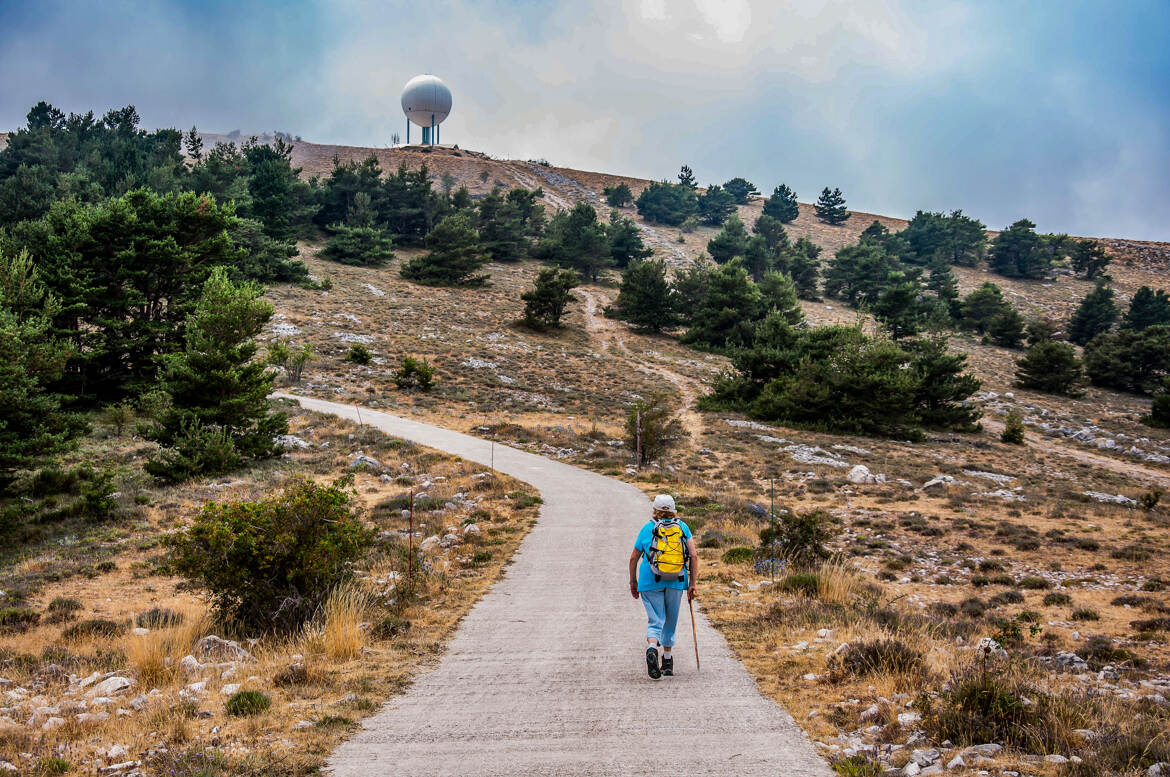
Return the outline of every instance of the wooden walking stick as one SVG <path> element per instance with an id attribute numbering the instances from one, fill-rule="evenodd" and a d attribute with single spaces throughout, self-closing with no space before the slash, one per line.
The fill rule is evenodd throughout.
<path id="1" fill-rule="evenodd" d="M 697 673 L 701 671 L 698 648 L 697 647 L 697 632 L 695 624 L 695 620 L 693 606 L 693 601 L 688 594 L 688 604 L 690 611 L 692 626 L 692 630 L 694 645 L 696 660 L 696 669 Z"/>

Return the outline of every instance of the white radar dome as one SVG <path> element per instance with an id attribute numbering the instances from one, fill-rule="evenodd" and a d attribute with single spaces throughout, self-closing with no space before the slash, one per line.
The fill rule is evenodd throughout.
<path id="1" fill-rule="evenodd" d="M 452 105 L 452 98 L 450 90 L 438 77 L 428 74 L 413 77 L 404 87 L 401 98 L 401 106 L 408 120 L 423 128 L 439 124 L 449 115 Z"/>

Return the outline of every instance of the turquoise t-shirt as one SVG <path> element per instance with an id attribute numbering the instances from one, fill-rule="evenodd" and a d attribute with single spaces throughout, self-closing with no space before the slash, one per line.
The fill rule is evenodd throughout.
<path id="1" fill-rule="evenodd" d="M 638 591 L 655 591 L 670 588 L 684 590 L 688 588 L 689 570 L 682 579 L 657 581 L 645 554 L 650 546 L 653 536 L 654 520 L 649 520 L 640 530 L 635 543 L 635 549 L 642 552 L 638 570 Z M 693 534 L 685 522 L 679 521 L 684 536 L 689 540 Z"/>

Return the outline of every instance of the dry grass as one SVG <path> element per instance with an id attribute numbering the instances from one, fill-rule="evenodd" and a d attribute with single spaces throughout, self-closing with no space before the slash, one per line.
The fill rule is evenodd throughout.
<path id="1" fill-rule="evenodd" d="M 159 688 L 172 686 L 179 680 L 178 667 L 180 660 L 191 652 L 198 640 L 213 631 L 214 623 L 206 609 L 191 602 L 185 602 L 181 611 L 184 618 L 180 625 L 152 629 L 146 634 L 129 634 L 123 644 L 128 664 L 134 669 L 140 686 L 148 688 Z"/>
<path id="2" fill-rule="evenodd" d="M 344 585 L 335 589 L 325 601 L 318 616 L 312 623 L 306 624 L 299 639 L 302 653 L 312 656 L 323 656 L 333 662 L 344 662 L 360 656 L 366 644 L 366 629 L 362 626 L 368 627 L 368 620 L 375 607 L 372 594 L 353 585 Z"/>

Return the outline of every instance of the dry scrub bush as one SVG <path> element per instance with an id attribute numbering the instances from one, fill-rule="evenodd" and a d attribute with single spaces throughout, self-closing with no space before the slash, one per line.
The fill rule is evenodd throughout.
<path id="1" fill-rule="evenodd" d="M 817 595 L 820 600 L 833 603 L 842 604 L 851 602 L 866 589 L 866 584 L 844 557 L 838 555 L 823 562 L 817 573 Z"/>

